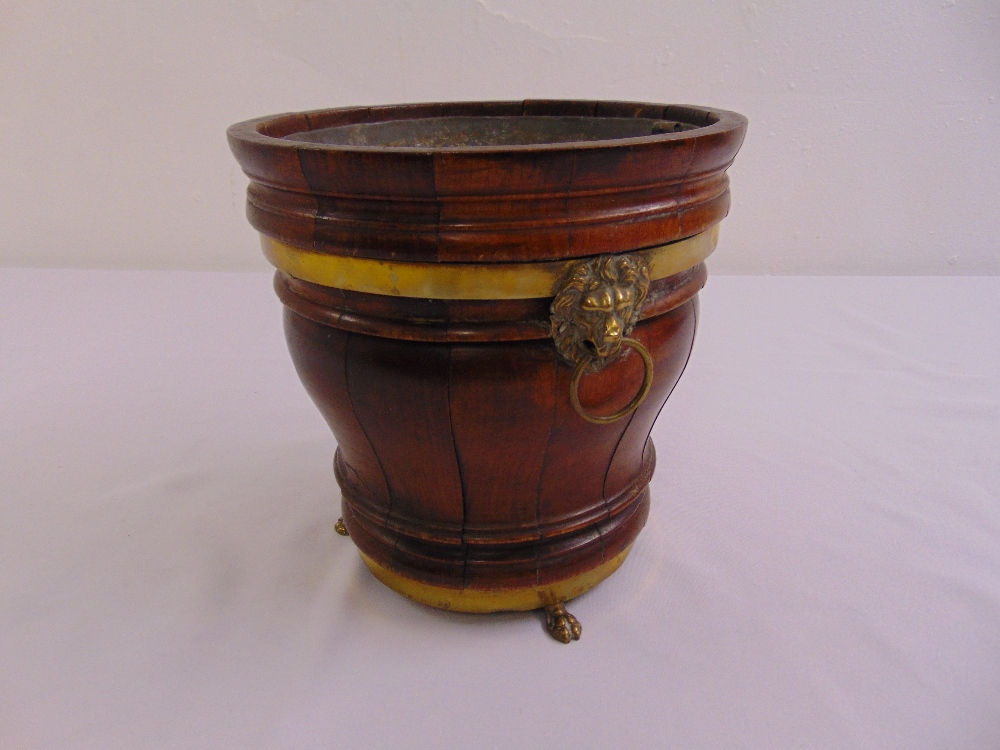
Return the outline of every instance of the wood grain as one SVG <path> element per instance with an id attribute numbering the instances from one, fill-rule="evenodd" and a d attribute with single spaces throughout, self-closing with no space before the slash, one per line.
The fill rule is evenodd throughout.
<path id="1" fill-rule="evenodd" d="M 648 516 L 655 451 L 647 436 L 691 354 L 697 318 L 697 293 L 707 278 L 704 264 L 652 283 L 633 336 L 648 349 L 654 364 L 651 390 L 634 414 L 610 424 L 591 424 L 574 411 L 568 395 L 573 365 L 561 359 L 550 337 L 550 300 L 430 300 L 328 289 L 278 272 L 274 286 L 285 307 L 285 331 L 296 370 L 338 439 L 335 473 L 341 488 L 344 521 L 356 545 L 376 563 L 408 578 L 443 587 L 500 590 L 559 582 L 611 560 L 635 540 Z M 249 222 L 265 235 L 314 252 L 442 263 L 499 263 L 584 258 L 657 246 L 707 230 L 725 217 L 731 204 L 726 173 L 745 136 L 746 118 L 723 110 L 641 102 L 528 100 L 342 108 L 259 118 L 229 128 L 229 144 L 249 178 L 247 210 Z M 650 135 L 512 146 L 334 146 L 325 128 L 403 121 L 393 132 L 413 121 L 445 117 L 556 118 L 640 118 Z M 615 363 L 580 380 L 579 400 L 591 414 L 610 414 L 628 403 L 643 381 L 643 362 L 630 348 Z M 541 121 L 516 119 L 517 128 Z M 619 125 L 607 120 L 600 132 Z"/>
<path id="2" fill-rule="evenodd" d="M 734 112 L 632 102 L 526 101 L 454 103 L 337 109 L 253 120 L 232 126 L 227 133 L 235 155 L 254 184 L 247 217 L 258 230 L 275 238 L 322 252 L 427 261 L 494 262 L 549 260 L 618 252 L 662 244 L 703 231 L 724 217 L 729 208 L 727 169 L 743 141 L 747 120 Z M 454 115 L 484 115 L 633 117 L 678 119 L 698 129 L 618 140 L 524 146 L 515 150 L 495 148 L 332 148 L 290 140 L 295 134 L 324 127 L 417 117 L 440 117 Z"/>

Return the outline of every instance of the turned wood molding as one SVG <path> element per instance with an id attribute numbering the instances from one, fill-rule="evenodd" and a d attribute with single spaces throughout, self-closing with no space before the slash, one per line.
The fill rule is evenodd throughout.
<path id="1" fill-rule="evenodd" d="M 618 102 L 536 101 L 529 100 L 332 109 L 257 119 L 233 125 L 228 131 L 230 146 L 252 183 L 248 191 L 247 218 L 260 232 L 283 243 L 324 253 L 409 261 L 500 262 L 555 260 L 629 251 L 661 245 L 703 232 L 726 216 L 730 203 L 726 171 L 743 141 L 747 120 L 737 113 L 684 106 Z M 665 118 L 695 129 L 589 142 L 442 148 L 419 147 L 329 146 L 295 139 L 297 134 L 338 126 L 405 119 L 459 116 L 565 116 Z"/>

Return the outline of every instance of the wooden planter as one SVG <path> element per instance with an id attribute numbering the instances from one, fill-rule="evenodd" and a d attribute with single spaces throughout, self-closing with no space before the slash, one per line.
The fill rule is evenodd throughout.
<path id="1" fill-rule="evenodd" d="M 347 108 L 266 117 L 231 126 L 229 145 L 249 178 L 248 215 L 277 271 L 274 285 L 284 305 L 287 340 L 299 375 L 336 436 L 335 474 L 342 490 L 342 533 L 349 533 L 371 571 L 388 586 L 426 605 L 471 612 L 547 607 L 549 631 L 563 642 L 579 637 L 580 625 L 561 605 L 609 576 L 621 564 L 646 520 L 655 454 L 648 433 L 687 361 L 695 333 L 698 291 L 707 279 L 703 261 L 716 246 L 717 226 L 729 209 L 727 170 L 743 140 L 747 120 L 737 113 L 663 104 L 572 101 L 518 101 Z"/>

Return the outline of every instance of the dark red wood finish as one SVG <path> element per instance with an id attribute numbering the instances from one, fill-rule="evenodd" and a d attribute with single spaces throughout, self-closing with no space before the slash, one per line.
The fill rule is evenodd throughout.
<path id="1" fill-rule="evenodd" d="M 558 259 L 626 251 L 662 244 L 701 232 L 725 217 L 729 206 L 727 170 L 742 142 L 747 120 L 737 113 L 680 106 L 624 102 L 521 101 L 455 103 L 334 109 L 257 119 L 232 126 L 228 132 L 230 146 L 252 182 L 248 194 L 248 218 L 263 233 L 295 245 L 323 252 L 423 261 L 501 262 Z M 615 140 L 508 147 L 402 148 L 331 146 L 287 139 L 297 133 L 339 125 L 423 117 L 490 115 L 575 115 L 675 119 L 698 127 L 694 130 Z"/>
<path id="2" fill-rule="evenodd" d="M 655 362 L 652 389 L 635 413 L 610 425 L 586 422 L 568 400 L 572 367 L 559 356 L 549 336 L 549 299 L 476 301 L 411 299 L 330 289 L 277 273 L 274 286 L 284 305 L 287 340 L 300 377 L 337 437 L 335 472 L 342 490 L 344 521 L 358 547 L 373 560 L 411 579 L 453 588 L 505 589 L 559 582 L 611 559 L 633 542 L 646 519 L 655 454 L 648 438 L 652 425 L 688 360 L 695 332 L 698 291 L 706 281 L 702 265 L 653 283 L 633 336 L 645 345 Z M 579 258 L 656 246 L 705 231 L 723 218 L 730 207 L 726 171 L 742 141 L 747 121 L 736 113 L 671 105 L 619 102 L 521 101 L 334 109 L 264 118 L 234 125 L 228 132 L 231 147 L 250 179 L 247 216 L 262 234 L 320 253 L 433 262 L 516 262 Z M 336 125 L 455 115 L 638 117 L 679 121 L 695 129 L 614 140 L 533 145 L 446 148 L 342 146 L 297 141 L 286 137 Z M 628 348 L 618 362 L 580 381 L 580 401 L 590 413 L 609 414 L 626 405 L 643 382 L 642 359 Z"/>
<path id="3" fill-rule="evenodd" d="M 286 332 L 292 356 L 304 384 L 332 428 L 340 446 L 334 463 L 342 491 L 345 522 L 356 543 L 369 557 L 403 575 L 437 585 L 487 588 L 529 586 L 564 579 L 612 558 L 634 540 L 646 516 L 654 456 L 647 439 L 654 420 L 687 361 L 694 339 L 698 292 L 705 274 L 688 272 L 670 297 L 677 306 L 641 322 L 632 334 L 648 348 L 656 365 L 652 391 L 635 413 L 613 424 L 594 425 L 577 416 L 568 399 L 571 368 L 559 357 L 549 339 L 533 336 L 511 341 L 448 343 L 419 339 L 419 324 L 409 337 L 391 338 L 344 330 L 315 320 L 315 311 L 286 296 Z M 580 402 L 594 414 L 610 413 L 627 404 L 644 377 L 640 358 L 629 349 L 614 365 L 581 381 Z"/>

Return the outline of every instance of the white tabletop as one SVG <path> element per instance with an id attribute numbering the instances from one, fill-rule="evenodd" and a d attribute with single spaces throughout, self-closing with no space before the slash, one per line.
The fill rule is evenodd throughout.
<path id="1" fill-rule="evenodd" d="M 658 458 L 650 519 L 622 571 L 569 607 L 584 625 L 583 640 L 566 646 L 548 638 L 536 613 L 487 616 L 449 614 L 414 605 L 373 580 L 349 541 L 333 534 L 340 501 L 331 468 L 334 439 L 297 381 L 281 334 L 280 307 L 266 274 L 0 270 L 0 748 L 684 748 L 975 748 L 1000 748 L 1000 278 L 712 277 L 702 296 L 702 315 L 692 361 L 654 429 Z"/>

